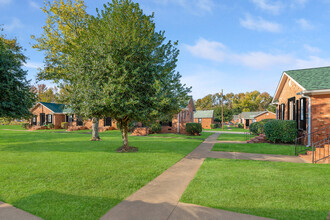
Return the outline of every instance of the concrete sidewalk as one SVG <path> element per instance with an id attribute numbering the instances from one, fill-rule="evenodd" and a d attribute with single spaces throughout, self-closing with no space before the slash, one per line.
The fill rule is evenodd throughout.
<path id="1" fill-rule="evenodd" d="M 19 209 L 11 205 L 6 203 L 0 202 L 0 219 L 3 220 L 41 220 L 41 218 L 35 216 L 29 213 Z"/>
<path id="2" fill-rule="evenodd" d="M 269 161 L 276 162 L 282 162 L 301 163 L 309 163 L 309 162 L 297 156 L 276 155 L 266 154 L 243 153 L 241 152 L 227 152 L 215 151 L 211 151 L 207 156 L 207 157 L 212 158 L 234 159 L 251 160 Z"/>
<path id="3" fill-rule="evenodd" d="M 221 216 L 225 219 L 266 219 L 253 216 L 245 215 L 240 213 L 228 212 L 221 210 L 217 210 L 205 207 L 179 203 L 179 199 L 199 169 L 205 159 L 210 153 L 213 146 L 213 142 L 218 138 L 219 134 L 213 134 L 208 138 L 193 151 L 184 158 L 163 173 L 155 179 L 130 196 L 113 208 L 100 219 L 105 220 L 128 220 L 132 219 L 137 220 L 151 220 L 155 219 L 159 220 L 176 219 L 214 219 Z"/>

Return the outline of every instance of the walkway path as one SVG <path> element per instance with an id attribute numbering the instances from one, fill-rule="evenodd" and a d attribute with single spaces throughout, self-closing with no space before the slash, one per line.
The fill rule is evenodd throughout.
<path id="1" fill-rule="evenodd" d="M 259 217 L 231 212 L 215 209 L 188 204 L 179 203 L 179 200 L 184 191 L 199 169 L 206 157 L 208 157 L 213 146 L 213 142 L 218 138 L 219 134 L 213 134 L 208 138 L 198 147 L 184 158 L 163 173 L 155 179 L 113 208 L 100 219 L 105 220 L 127 220 L 131 219 L 140 220 L 162 219 L 166 220 L 179 219 L 215 219 L 219 218 L 230 219 L 266 219 Z"/>
<path id="2" fill-rule="evenodd" d="M 29 213 L 22 210 L 16 208 L 11 205 L 0 201 L 0 219 L 3 220 L 41 220 L 41 218 L 35 216 Z"/>

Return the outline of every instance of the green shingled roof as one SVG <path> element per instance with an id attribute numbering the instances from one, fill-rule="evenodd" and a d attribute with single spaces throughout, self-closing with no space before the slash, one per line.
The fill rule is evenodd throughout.
<path id="1" fill-rule="evenodd" d="M 194 114 L 194 118 L 213 118 L 214 112 L 214 110 L 205 110 L 203 111 L 196 111 Z"/>
<path id="2" fill-rule="evenodd" d="M 305 69 L 295 70 L 285 71 L 285 73 L 295 80 L 297 82 L 303 87 L 307 90 L 313 90 L 330 89 L 330 67 L 320 67 L 322 68 L 317 68 Z"/>
<path id="3" fill-rule="evenodd" d="M 266 111 L 260 111 L 256 112 L 242 112 L 241 115 L 242 117 L 240 118 L 247 119 L 251 119 L 251 120 L 253 119 L 258 115 L 265 112 Z"/>
<path id="4" fill-rule="evenodd" d="M 43 102 L 39 102 L 43 105 L 55 113 L 72 113 L 72 109 L 70 108 L 69 108 L 63 104 L 51 103 Z"/>

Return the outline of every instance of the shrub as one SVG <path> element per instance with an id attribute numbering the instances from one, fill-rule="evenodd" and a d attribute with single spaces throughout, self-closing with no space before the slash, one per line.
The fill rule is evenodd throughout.
<path id="1" fill-rule="evenodd" d="M 189 134 L 194 135 L 199 135 L 202 131 L 202 125 L 198 123 L 187 123 L 186 126 L 186 130 Z"/>
<path id="2" fill-rule="evenodd" d="M 152 133 L 160 133 L 162 128 L 161 129 L 161 125 L 158 123 L 153 123 L 152 125 L 151 123 L 150 130 Z"/>
<path id="3" fill-rule="evenodd" d="M 295 140 L 297 136 L 297 126 L 296 121 L 278 120 L 271 120 L 267 122 L 266 122 L 264 126 L 264 129 L 267 140 L 268 140 L 275 143 L 294 143 Z"/>
<path id="4" fill-rule="evenodd" d="M 30 124 L 28 123 L 23 123 L 22 126 L 24 129 L 29 129 L 30 128 Z"/>
<path id="5" fill-rule="evenodd" d="M 211 124 L 211 129 L 219 128 L 219 124 Z"/>
<path id="6" fill-rule="evenodd" d="M 240 123 L 238 123 L 237 126 L 239 128 L 244 128 L 244 124 Z"/>
<path id="7" fill-rule="evenodd" d="M 68 129 L 68 122 L 62 122 L 61 124 L 61 128 L 66 129 Z"/>
<path id="8" fill-rule="evenodd" d="M 53 129 L 54 128 L 54 124 L 51 123 L 46 126 L 50 129 Z"/>

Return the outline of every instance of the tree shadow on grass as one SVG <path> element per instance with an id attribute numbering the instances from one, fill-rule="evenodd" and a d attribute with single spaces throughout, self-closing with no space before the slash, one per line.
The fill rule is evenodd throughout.
<path id="1" fill-rule="evenodd" d="M 45 192 L 34 194 L 14 202 L 13 206 L 24 210 L 32 214 L 40 217 L 44 219 L 98 219 L 105 213 L 121 201 L 120 199 L 114 198 L 87 196 L 70 195 L 53 191 L 45 191 Z"/>

